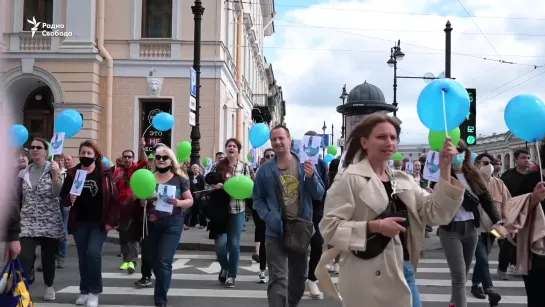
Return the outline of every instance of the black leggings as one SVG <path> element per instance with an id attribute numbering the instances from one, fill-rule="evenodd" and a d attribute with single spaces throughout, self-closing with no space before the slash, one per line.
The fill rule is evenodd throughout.
<path id="1" fill-rule="evenodd" d="M 260 268 L 261 272 L 266 270 L 266 258 L 265 237 L 265 233 L 266 227 L 265 223 L 259 216 L 256 210 L 252 210 L 253 219 L 255 226 L 254 242 L 260 242 L 259 252 Z"/>
<path id="2" fill-rule="evenodd" d="M 21 252 L 19 257 L 24 273 L 25 278 L 29 281 L 31 272 L 33 272 L 36 255 L 36 248 L 39 244 L 41 247 L 41 262 L 43 270 L 43 276 L 44 284 L 48 287 L 54 286 L 53 285 L 55 277 L 56 263 L 56 257 L 60 241 L 58 239 L 41 237 L 32 238 L 28 237 L 20 238 L 21 248 Z"/>
<path id="3" fill-rule="evenodd" d="M 539 256 L 534 254 L 532 263 L 532 270 L 528 272 L 528 275 L 524 275 L 523 279 L 527 295 L 527 307 L 541 307 L 545 306 L 545 296 L 543 295 L 543 291 L 545 288 L 545 256 Z"/>

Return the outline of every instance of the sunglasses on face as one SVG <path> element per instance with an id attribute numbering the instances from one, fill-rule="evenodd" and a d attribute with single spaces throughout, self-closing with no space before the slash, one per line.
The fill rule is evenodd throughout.
<path id="1" fill-rule="evenodd" d="M 171 158 L 167 155 L 161 156 L 163 155 L 155 155 L 155 160 L 160 161 L 166 161 L 170 159 Z"/>
<path id="2" fill-rule="evenodd" d="M 41 150 L 45 148 L 42 146 L 30 146 L 30 149 L 33 150 Z"/>
<path id="3" fill-rule="evenodd" d="M 464 148 L 457 148 L 458 153 L 461 154 L 465 152 L 467 150 Z"/>
<path id="4" fill-rule="evenodd" d="M 267 159 L 270 159 L 274 157 L 274 155 L 265 155 L 266 160 Z"/>
<path id="5" fill-rule="evenodd" d="M 132 156 L 123 156 L 124 159 L 131 159 L 134 157 Z"/>

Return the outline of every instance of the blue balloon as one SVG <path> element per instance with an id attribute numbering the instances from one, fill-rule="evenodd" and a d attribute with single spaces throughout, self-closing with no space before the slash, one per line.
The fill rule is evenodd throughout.
<path id="1" fill-rule="evenodd" d="M 29 134 L 27 129 L 25 126 L 18 124 L 14 125 L 12 125 L 9 130 L 9 141 L 12 146 L 16 147 L 20 147 L 24 145 L 27 141 L 29 137 Z"/>
<path id="2" fill-rule="evenodd" d="M 530 142 L 540 141 L 545 135 L 545 106 L 544 102 L 535 96 L 531 95 L 518 95 L 511 99 L 508 103 L 504 111 L 504 119 L 507 126 L 512 133 L 517 137 L 525 141 Z"/>
<path id="3" fill-rule="evenodd" d="M 324 158 L 324 162 L 328 163 L 332 161 L 335 157 L 333 155 L 329 154 L 327 154 Z"/>
<path id="4" fill-rule="evenodd" d="M 109 159 L 107 157 L 103 157 L 102 160 L 102 161 L 107 167 L 111 167 L 111 163 Z"/>
<path id="5" fill-rule="evenodd" d="M 174 119 L 172 115 L 168 113 L 164 112 L 161 112 L 154 116 L 153 120 L 152 121 L 152 126 L 156 129 L 160 131 L 166 131 L 171 130 L 174 124 Z"/>
<path id="6" fill-rule="evenodd" d="M 268 126 L 263 123 L 258 123 L 254 125 L 253 125 L 249 133 L 249 139 L 251 144 L 253 148 L 258 148 L 265 144 L 269 139 L 270 137 L 270 131 Z"/>
<path id="7" fill-rule="evenodd" d="M 65 134 L 65 138 L 70 138 L 77 134 L 81 130 L 83 126 L 83 120 L 82 115 L 78 112 L 74 110 L 65 110 L 60 113 L 57 117 L 55 121 L 55 133 L 59 133 L 64 132 Z"/>
<path id="8" fill-rule="evenodd" d="M 460 126 L 470 112 L 470 99 L 466 89 L 458 82 L 450 79 L 437 79 L 426 86 L 422 91 L 419 96 L 417 104 L 417 112 L 420 120 L 429 130 L 436 131 L 450 131 Z M 446 115 L 446 130 L 445 129 L 445 122 L 443 108 L 443 93 L 444 91 Z"/>

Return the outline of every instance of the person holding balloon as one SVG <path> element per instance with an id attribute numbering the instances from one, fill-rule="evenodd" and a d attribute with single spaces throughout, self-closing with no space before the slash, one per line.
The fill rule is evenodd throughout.
<path id="1" fill-rule="evenodd" d="M 31 142 L 30 151 L 33 162 L 26 168 L 20 171 L 15 184 L 16 193 L 13 201 L 20 206 L 20 218 L 21 231 L 20 235 L 21 253 L 19 257 L 26 278 L 31 279 L 30 274 L 33 270 L 36 256 L 35 252 L 36 246 L 41 245 L 41 256 L 45 288 L 44 300 L 49 301 L 55 300 L 55 293 L 53 286 L 55 277 L 56 257 L 59 244 L 66 236 L 63 225 L 63 221 L 58 197 L 62 186 L 62 179 L 59 165 L 54 161 L 47 161 L 49 147 L 47 140 L 40 138 L 36 138 Z"/>
<path id="2" fill-rule="evenodd" d="M 68 227 L 69 233 L 73 234 L 77 249 L 79 263 L 80 285 L 80 293 L 76 301 L 76 305 L 85 305 L 89 307 L 97 307 L 99 303 L 99 295 L 102 291 L 102 250 L 108 232 L 117 227 L 117 220 L 120 207 L 118 193 L 110 167 L 106 166 L 103 162 L 103 156 L 96 142 L 92 140 L 88 140 L 81 143 L 79 147 L 79 164 L 68 170 L 60 195 L 63 203 L 71 206 Z M 70 194 L 78 169 L 87 171 L 83 188 L 80 197 Z"/>
<path id="3" fill-rule="evenodd" d="M 325 203 L 324 217 L 319 226 L 326 243 L 334 247 L 324 253 L 316 272 L 323 289 L 336 297 L 340 297 L 344 307 L 355 307 L 364 305 L 368 307 L 397 306 L 422 307 L 414 273 L 423 247 L 425 224 L 444 224 L 452 219 L 462 202 L 465 189 L 461 183 L 451 176 L 451 162 L 458 151 L 448 137 L 440 153 L 441 179 L 431 194 L 419 186 L 410 175 L 402 171 L 389 170 L 388 162 L 396 152 L 401 131 L 399 123 L 386 114 L 376 113 L 370 115 L 356 126 L 348 139 L 346 154 L 344 158 L 342 176 L 337 176 L 328 193 Z M 340 253 L 345 260 L 341 262 L 338 286 L 340 296 L 336 291 L 324 267 Z"/>
<path id="4" fill-rule="evenodd" d="M 222 269 L 219 274 L 218 279 L 227 288 L 234 288 L 237 275 L 240 258 L 240 241 L 246 217 L 246 200 L 232 197 L 229 190 L 225 190 L 231 197 L 227 197 L 222 193 L 223 197 L 213 198 L 216 200 L 209 200 L 210 207 L 209 211 L 217 210 L 222 212 L 225 220 L 221 221 L 218 217 L 218 212 L 214 213 L 215 217 L 211 221 L 209 237 L 215 240 L 215 251 Z M 226 158 L 217 163 L 212 172 L 218 175 L 209 174 L 207 184 L 213 184 L 217 190 L 224 190 L 229 179 L 239 176 L 244 176 L 253 177 L 253 172 L 247 163 L 240 161 L 240 152 L 242 148 L 241 142 L 234 138 L 226 140 L 225 147 Z M 237 187 L 244 191 L 244 187 Z"/>
<path id="5" fill-rule="evenodd" d="M 144 179 L 136 175 L 137 172 L 150 173 L 146 170 L 138 170 L 131 179 L 131 188 L 138 198 L 139 190 L 158 189 L 159 185 L 176 187 L 175 197 L 166 199 L 167 203 L 173 206 L 171 212 L 159 211 L 157 205 L 158 190 L 148 201 L 152 209 L 149 217 L 148 232 L 143 241 L 143 252 L 150 263 L 156 279 L 154 294 L 154 302 L 157 307 L 167 307 L 167 296 L 170 286 L 172 274 L 172 262 L 181 237 L 184 223 L 184 210 L 192 207 L 194 200 L 189 189 L 190 185 L 187 174 L 183 171 L 173 150 L 166 146 L 159 146 L 155 151 L 151 167 L 152 176 L 144 177 Z"/>

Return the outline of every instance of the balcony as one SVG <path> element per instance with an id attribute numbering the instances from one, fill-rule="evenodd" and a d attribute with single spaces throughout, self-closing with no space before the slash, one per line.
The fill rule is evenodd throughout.
<path id="1" fill-rule="evenodd" d="M 272 119 L 272 115 L 274 112 L 274 99 L 266 94 L 254 94 L 253 97 L 254 107 L 252 111 L 252 117 L 253 121 L 257 123 L 261 122 L 265 122 L 270 125 Z"/>

